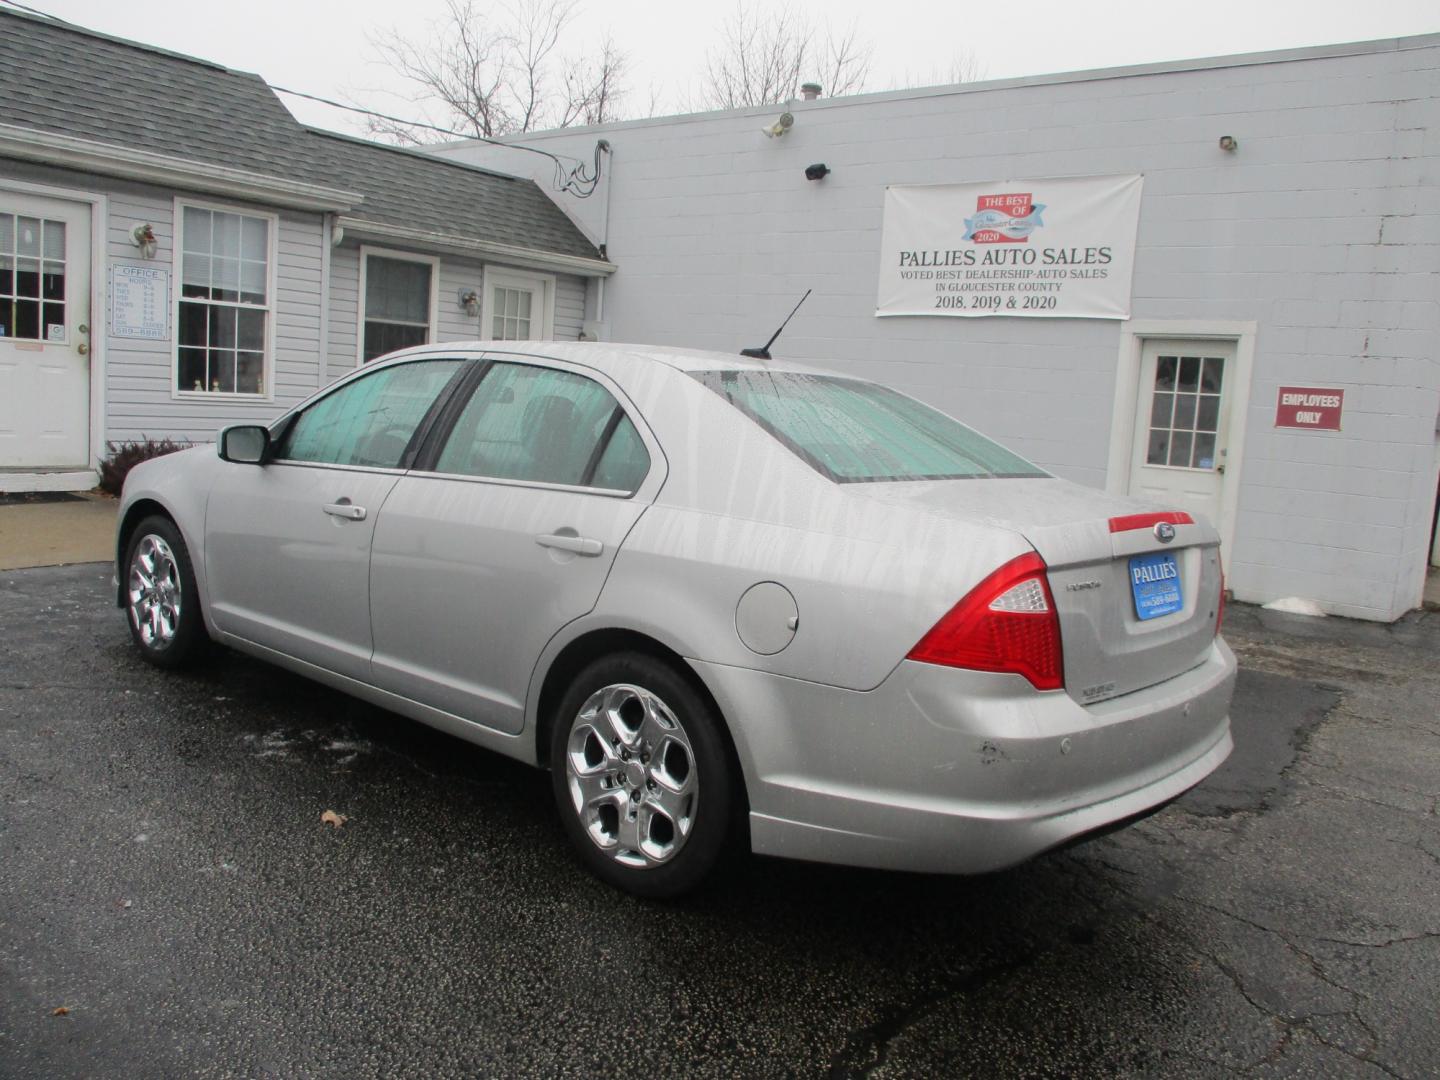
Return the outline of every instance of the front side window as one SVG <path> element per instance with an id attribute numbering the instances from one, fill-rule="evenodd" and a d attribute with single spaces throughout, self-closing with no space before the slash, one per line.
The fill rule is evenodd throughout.
<path id="1" fill-rule="evenodd" d="M 0 211 L 0 338 L 40 342 L 64 342 L 66 338 L 66 223 Z"/>
<path id="2" fill-rule="evenodd" d="M 405 451 L 430 406 L 462 365 L 462 360 L 439 359 L 398 364 L 348 382 L 296 416 L 282 439 L 277 458 L 287 461 L 386 468 L 398 468 Z"/>
<path id="3" fill-rule="evenodd" d="M 397 350 L 426 343 L 431 339 L 431 299 L 434 271 L 433 262 L 366 254 L 363 322 L 362 363 Z"/>
<path id="4" fill-rule="evenodd" d="M 437 472 L 490 478 L 635 491 L 649 469 L 649 453 L 613 396 L 594 380 L 568 372 L 524 364 L 497 363 L 489 370 L 463 410 L 436 464 Z"/>
<path id="5" fill-rule="evenodd" d="M 823 475 L 838 483 L 981 478 L 1039 478 L 1049 474 L 952 418 L 888 388 L 862 381 L 804 373 L 755 370 L 695 372 L 697 379 L 738 408 Z"/>
<path id="6" fill-rule="evenodd" d="M 183 205 L 179 232 L 180 292 L 178 303 L 178 358 L 175 389 L 182 393 L 215 393 L 265 396 L 271 310 L 270 271 L 274 218 Z"/>

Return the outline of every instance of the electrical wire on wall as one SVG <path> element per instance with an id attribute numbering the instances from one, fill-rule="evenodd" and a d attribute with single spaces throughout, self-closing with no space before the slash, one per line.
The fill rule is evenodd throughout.
<path id="1" fill-rule="evenodd" d="M 602 139 L 597 142 L 592 163 L 526 145 L 459 131 L 421 121 L 410 120 L 362 107 L 343 103 L 316 95 L 270 84 L 272 90 L 344 110 L 392 122 L 429 130 L 463 139 L 541 155 L 551 160 L 555 167 L 553 183 L 554 190 L 583 199 L 593 195 L 599 184 L 602 175 L 601 156 L 610 149 L 608 142 Z"/>

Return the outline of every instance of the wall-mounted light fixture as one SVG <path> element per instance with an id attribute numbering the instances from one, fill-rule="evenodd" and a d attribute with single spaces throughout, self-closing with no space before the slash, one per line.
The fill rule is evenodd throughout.
<path id="1" fill-rule="evenodd" d="M 1238 146 L 1238 142 L 1232 135 L 1222 135 L 1217 142 L 1221 150 L 1228 152 L 1233 152 L 1237 150 Z"/>
<path id="2" fill-rule="evenodd" d="M 762 129 L 768 138 L 783 136 L 794 125 L 794 115 L 786 110 L 773 124 Z"/>
<path id="3" fill-rule="evenodd" d="M 458 290 L 457 296 L 458 304 L 468 317 L 479 318 L 481 307 L 481 299 L 477 289 L 463 286 Z"/>
<path id="4" fill-rule="evenodd" d="M 141 256 L 146 259 L 151 259 L 155 257 L 158 244 L 152 226 L 147 223 L 134 225 L 130 233 L 131 240 L 140 250 Z"/>
<path id="5" fill-rule="evenodd" d="M 818 181 L 824 179 L 831 171 L 825 163 L 816 163 L 806 167 L 805 172 L 806 179 L 812 181 Z"/>

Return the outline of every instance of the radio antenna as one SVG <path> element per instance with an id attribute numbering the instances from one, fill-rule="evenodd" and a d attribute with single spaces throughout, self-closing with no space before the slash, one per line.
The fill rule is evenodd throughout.
<path id="1" fill-rule="evenodd" d="M 740 355 L 744 357 L 765 360 L 771 360 L 770 347 L 775 342 L 804 302 L 813 290 L 808 289 L 787 318 L 782 323 L 765 345 L 759 348 L 747 348 L 741 350 Z"/>

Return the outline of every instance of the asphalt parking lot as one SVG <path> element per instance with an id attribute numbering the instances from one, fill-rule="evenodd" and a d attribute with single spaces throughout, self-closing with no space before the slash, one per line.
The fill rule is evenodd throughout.
<path id="1" fill-rule="evenodd" d="M 0 1076 L 912 1076 L 1089 1075 L 1432 1076 L 1440 1071 L 1440 817 L 1440 615 L 1415 614 L 1393 627 L 1283 616 L 1232 606 L 1226 630 L 1244 665 L 1234 712 L 1237 752 L 1219 774 L 1176 804 L 1132 828 L 983 879 L 927 878 L 747 859 L 719 886 L 676 906 L 635 901 L 588 878 L 569 857 L 542 775 L 232 653 L 191 674 L 169 675 L 142 665 L 108 596 L 109 568 L 95 564 L 0 574 Z M 326 809 L 347 816 L 341 829 L 321 822 Z"/>

